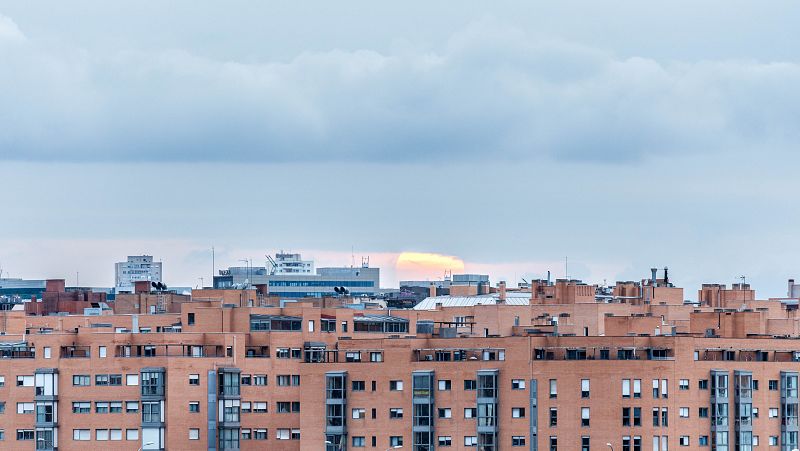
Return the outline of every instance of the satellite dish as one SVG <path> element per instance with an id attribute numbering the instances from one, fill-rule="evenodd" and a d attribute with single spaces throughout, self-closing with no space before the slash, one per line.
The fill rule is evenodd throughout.
<path id="1" fill-rule="evenodd" d="M 167 289 L 167 285 L 166 284 L 162 284 L 162 289 L 165 290 Z"/>
<path id="2" fill-rule="evenodd" d="M 156 282 L 151 282 L 151 286 L 154 288 L 157 288 Z"/>
<path id="3" fill-rule="evenodd" d="M 340 292 L 340 290 L 338 286 L 336 286 L 335 285 L 334 290 L 338 295 Z"/>

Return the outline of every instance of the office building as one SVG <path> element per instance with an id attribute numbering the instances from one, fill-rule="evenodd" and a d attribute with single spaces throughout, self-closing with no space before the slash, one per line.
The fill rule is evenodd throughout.
<path id="1" fill-rule="evenodd" d="M 146 255 L 139 255 L 137 256 L 128 256 L 126 261 L 115 263 L 115 282 L 116 292 L 132 292 L 136 281 L 163 282 L 162 262 L 154 261 L 152 256 Z"/>

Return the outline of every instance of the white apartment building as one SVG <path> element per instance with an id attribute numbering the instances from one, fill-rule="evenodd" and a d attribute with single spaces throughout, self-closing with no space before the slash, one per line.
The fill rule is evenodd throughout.
<path id="1" fill-rule="evenodd" d="M 128 256 L 126 262 L 119 262 L 115 264 L 115 282 L 116 292 L 133 292 L 133 282 L 144 280 L 155 282 L 162 282 L 162 262 L 157 262 L 153 261 L 153 257 L 148 255 L 139 255 L 137 256 Z"/>

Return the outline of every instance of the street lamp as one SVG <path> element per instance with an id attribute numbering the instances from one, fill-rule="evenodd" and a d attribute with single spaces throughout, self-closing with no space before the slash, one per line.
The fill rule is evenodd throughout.
<path id="1" fill-rule="evenodd" d="M 389 448 L 385 451 L 391 451 L 393 449 L 399 449 L 403 447 L 403 445 L 396 445 L 394 446 Z"/>
<path id="2" fill-rule="evenodd" d="M 611 443 L 607 443 L 606 445 L 612 450 L 610 451 L 614 451 L 614 449 Z"/>
<path id="3" fill-rule="evenodd" d="M 138 451 L 142 451 L 144 448 L 145 447 L 156 444 L 153 442 L 146 442 L 148 443 L 144 443 L 138 450 Z"/>

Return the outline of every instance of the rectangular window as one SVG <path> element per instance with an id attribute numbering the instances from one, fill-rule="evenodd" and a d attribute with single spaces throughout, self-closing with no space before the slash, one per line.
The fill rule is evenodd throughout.
<path id="1" fill-rule="evenodd" d="M 464 418 L 468 419 L 477 417 L 477 408 L 464 408 Z"/>
<path id="2" fill-rule="evenodd" d="M 390 391 L 402 391 L 403 389 L 403 381 L 397 380 L 393 380 L 395 381 L 390 381 L 389 387 Z"/>
<path id="3" fill-rule="evenodd" d="M 200 407 L 199 402 L 190 402 L 189 405 L 189 412 L 192 413 L 199 413 L 200 411 Z"/>
<path id="4" fill-rule="evenodd" d="M 365 447 L 366 445 L 366 441 L 364 436 L 353 436 L 352 439 L 352 446 L 355 447 Z"/>
<path id="5" fill-rule="evenodd" d="M 188 436 L 189 440 L 199 440 L 200 436 L 200 434 L 199 429 L 195 428 L 191 428 L 190 427 Z"/>
<path id="6" fill-rule="evenodd" d="M 689 390 L 689 380 L 687 379 L 680 379 L 679 382 L 679 390 Z"/>
<path id="7" fill-rule="evenodd" d="M 549 382 L 549 397 L 552 399 L 557 398 L 557 380 L 555 379 L 550 379 Z"/>
<path id="8" fill-rule="evenodd" d="M 524 390 L 526 387 L 526 383 L 524 379 L 512 379 L 512 390 Z"/>
<path id="9" fill-rule="evenodd" d="M 127 374 L 126 377 L 126 385 L 129 386 L 138 386 L 139 384 L 139 375 L 137 374 Z"/>
<path id="10" fill-rule="evenodd" d="M 581 410 L 581 426 L 584 427 L 589 427 L 590 425 L 590 408 L 588 407 L 582 407 Z"/>
<path id="11" fill-rule="evenodd" d="M 364 391 L 365 389 L 365 381 L 358 381 L 354 380 L 353 382 L 352 380 L 352 391 Z"/>
<path id="12" fill-rule="evenodd" d="M 126 440 L 130 441 L 134 441 L 138 440 L 139 434 L 139 430 L 137 429 L 126 429 Z"/>
<path id="13" fill-rule="evenodd" d="M 138 413 L 139 409 L 139 405 L 138 401 L 126 401 L 125 403 L 126 413 Z"/>
<path id="14" fill-rule="evenodd" d="M 199 386 L 200 384 L 199 374 L 190 374 L 189 377 L 189 385 Z"/>
<path id="15" fill-rule="evenodd" d="M 452 415 L 451 408 L 438 408 L 438 418 L 452 418 Z"/>
<path id="16" fill-rule="evenodd" d="M 779 409 L 777 408 L 769 408 L 768 413 L 769 418 L 777 418 L 778 416 Z"/>
<path id="17" fill-rule="evenodd" d="M 514 446 L 525 446 L 526 442 L 526 440 L 525 436 L 512 436 L 512 441 L 511 445 Z"/>
<path id="18" fill-rule="evenodd" d="M 631 394 L 631 390 L 630 379 L 623 379 L 622 382 L 622 397 L 625 398 L 630 398 Z"/>
<path id="19" fill-rule="evenodd" d="M 353 408 L 351 412 L 352 414 L 352 419 L 364 419 L 366 416 L 366 410 L 363 408 Z"/>
<path id="20" fill-rule="evenodd" d="M 557 408 L 550 408 L 549 413 L 549 426 L 552 427 L 556 427 L 558 422 L 558 413 Z"/>
<path id="21" fill-rule="evenodd" d="M 690 442 L 689 436 L 680 436 L 679 441 L 679 445 L 682 446 L 689 446 Z"/>
<path id="22" fill-rule="evenodd" d="M 443 391 L 447 391 L 451 390 L 451 381 L 449 380 L 439 380 L 438 383 L 438 390 Z"/>
<path id="23" fill-rule="evenodd" d="M 438 436 L 438 446 L 441 447 L 448 447 L 452 446 L 452 436 Z"/>
<path id="24" fill-rule="evenodd" d="M 473 446 L 477 446 L 477 436 L 464 436 L 464 446 L 468 446 L 472 447 Z"/>
<path id="25" fill-rule="evenodd" d="M 252 385 L 257 386 L 266 386 L 267 384 L 267 376 L 265 375 L 253 375 L 252 378 Z"/>
<path id="26" fill-rule="evenodd" d="M 89 386 L 91 380 L 89 375 L 73 375 L 73 386 Z"/>
<path id="27" fill-rule="evenodd" d="M 634 379 L 633 382 L 633 398 L 641 398 L 641 380 L 639 379 Z"/>
<path id="28" fill-rule="evenodd" d="M 525 416 L 525 408 L 521 407 L 515 407 L 513 408 L 512 409 L 512 418 L 524 418 Z"/>
<path id="29" fill-rule="evenodd" d="M 708 380 L 706 379 L 702 379 L 698 381 L 698 389 L 703 390 L 707 390 L 708 388 Z"/>
<path id="30" fill-rule="evenodd" d="M 689 408 L 687 407 L 680 407 L 679 410 L 679 417 L 684 418 L 688 418 L 689 416 Z"/>
<path id="31" fill-rule="evenodd" d="M 469 391 L 476 390 L 477 387 L 477 383 L 475 379 L 470 379 L 472 380 L 464 380 L 464 390 Z"/>
<path id="32" fill-rule="evenodd" d="M 108 441 L 109 439 L 109 430 L 107 429 L 96 429 L 95 432 L 95 436 L 97 441 Z"/>
<path id="33" fill-rule="evenodd" d="M 49 347 L 45 347 L 43 348 L 44 354 L 44 358 L 46 359 L 50 359 L 51 357 L 51 348 Z"/>
<path id="34" fill-rule="evenodd" d="M 403 418 L 403 409 L 401 408 L 390 408 L 389 417 L 391 419 L 399 419 Z"/>
<path id="35" fill-rule="evenodd" d="M 91 433 L 90 429 L 73 429 L 73 440 L 76 441 L 89 441 L 91 438 Z"/>
<path id="36" fill-rule="evenodd" d="M 581 382 L 581 398 L 586 399 L 590 397 L 590 380 L 588 379 L 582 379 Z"/>

